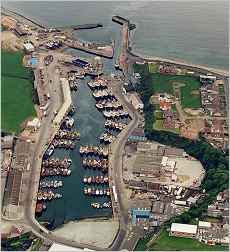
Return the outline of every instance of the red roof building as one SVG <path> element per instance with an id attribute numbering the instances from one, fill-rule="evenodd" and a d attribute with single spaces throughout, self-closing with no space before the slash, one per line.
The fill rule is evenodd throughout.
<path id="1" fill-rule="evenodd" d="M 160 102 L 160 107 L 163 111 L 164 110 L 171 108 L 171 103 L 169 102 Z"/>

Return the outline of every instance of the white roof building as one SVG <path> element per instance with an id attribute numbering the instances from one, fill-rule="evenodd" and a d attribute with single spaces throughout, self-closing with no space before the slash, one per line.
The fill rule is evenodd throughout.
<path id="1" fill-rule="evenodd" d="M 76 248 L 60 244 L 54 243 L 53 243 L 49 250 L 50 251 L 83 251 L 83 249 Z"/>
<path id="2" fill-rule="evenodd" d="M 178 232 L 192 234 L 196 234 L 197 232 L 197 226 L 195 225 L 184 224 L 178 223 L 172 223 L 171 228 L 171 232 Z"/>
<path id="3" fill-rule="evenodd" d="M 72 100 L 70 90 L 69 83 L 67 79 L 63 78 L 61 79 L 60 79 L 62 83 L 63 92 L 64 96 L 64 103 L 56 116 L 53 121 L 54 123 L 54 124 L 58 125 L 61 124 L 63 118 L 67 112 L 72 102 Z"/>
<path id="4" fill-rule="evenodd" d="M 167 163 L 168 157 L 163 156 L 162 158 L 161 165 L 165 167 Z"/>
<path id="5" fill-rule="evenodd" d="M 34 47 L 31 43 L 28 43 L 24 44 L 25 49 L 29 52 L 33 52 L 34 51 Z"/>
<path id="6" fill-rule="evenodd" d="M 39 119 L 40 118 L 35 117 L 37 118 L 35 118 L 31 121 L 28 121 L 27 126 L 27 127 L 34 128 L 32 129 L 36 130 L 40 127 L 41 123 Z"/>
<path id="7" fill-rule="evenodd" d="M 211 222 L 201 221 L 199 221 L 198 226 L 201 227 L 210 228 L 211 226 Z"/>
<path id="8" fill-rule="evenodd" d="M 133 105 L 136 110 L 139 109 L 143 109 L 144 107 L 144 105 L 139 96 L 137 93 L 132 93 L 134 94 L 130 94 L 130 99 L 129 99 L 131 104 Z"/>

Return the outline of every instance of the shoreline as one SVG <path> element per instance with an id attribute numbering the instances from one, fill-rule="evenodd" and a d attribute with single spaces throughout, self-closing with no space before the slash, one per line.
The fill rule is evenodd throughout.
<path id="1" fill-rule="evenodd" d="M 187 67 L 198 68 L 198 69 L 208 71 L 217 73 L 226 77 L 230 76 L 229 75 L 229 72 L 225 70 L 217 68 L 206 66 L 198 64 L 187 63 L 179 60 L 174 60 L 162 57 L 154 56 L 145 56 L 141 54 L 139 54 L 135 52 L 130 51 L 129 53 L 134 56 L 140 58 L 141 60 L 150 61 L 154 61 L 159 62 L 163 61 L 164 63 L 175 64 Z"/>

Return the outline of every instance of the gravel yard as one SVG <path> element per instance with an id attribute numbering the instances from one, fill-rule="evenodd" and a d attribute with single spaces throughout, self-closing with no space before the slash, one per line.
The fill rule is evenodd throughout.
<path id="1" fill-rule="evenodd" d="M 57 236 L 65 238 L 69 240 L 73 240 L 77 242 L 100 247 L 105 248 L 109 247 L 112 243 L 118 231 L 119 226 L 119 222 L 114 220 L 108 220 L 110 221 L 104 220 L 88 220 L 86 221 L 70 222 L 63 227 L 52 232 L 56 236 Z"/>

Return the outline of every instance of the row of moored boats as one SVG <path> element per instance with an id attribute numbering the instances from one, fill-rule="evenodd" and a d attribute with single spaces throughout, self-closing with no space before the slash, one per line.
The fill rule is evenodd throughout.
<path id="1" fill-rule="evenodd" d="M 107 147 L 97 146 L 95 146 L 91 144 L 89 145 L 85 145 L 87 146 L 81 145 L 79 151 L 81 155 L 95 155 L 95 156 L 97 155 L 107 157 L 109 153 L 109 151 Z"/>
<path id="2" fill-rule="evenodd" d="M 70 159 L 64 159 L 62 160 L 58 158 L 50 158 L 42 161 L 42 166 L 47 167 L 56 167 L 65 168 L 69 168 L 72 163 L 72 160 Z"/>
<path id="3" fill-rule="evenodd" d="M 100 175 L 102 176 L 92 176 L 94 177 L 88 176 L 90 177 L 84 176 L 83 181 L 86 185 L 86 183 L 90 184 L 92 183 L 93 184 L 102 184 L 107 183 L 109 182 L 109 178 L 106 176 Z"/>
<path id="4" fill-rule="evenodd" d="M 110 194 L 110 189 L 108 188 L 103 188 L 105 189 L 102 188 L 98 189 L 100 188 L 95 189 L 93 186 L 93 188 L 89 187 L 85 187 L 84 190 L 84 194 L 88 196 L 108 196 L 109 198 Z"/>
<path id="5" fill-rule="evenodd" d="M 57 139 L 63 139 L 76 140 L 80 140 L 81 135 L 80 132 L 72 131 L 63 130 L 59 130 L 55 136 L 54 138 Z"/>
<path id="6" fill-rule="evenodd" d="M 112 206 L 112 202 L 106 202 L 102 203 L 94 202 L 90 204 L 92 205 L 90 206 L 92 206 L 97 209 L 107 208 L 111 208 Z"/>

